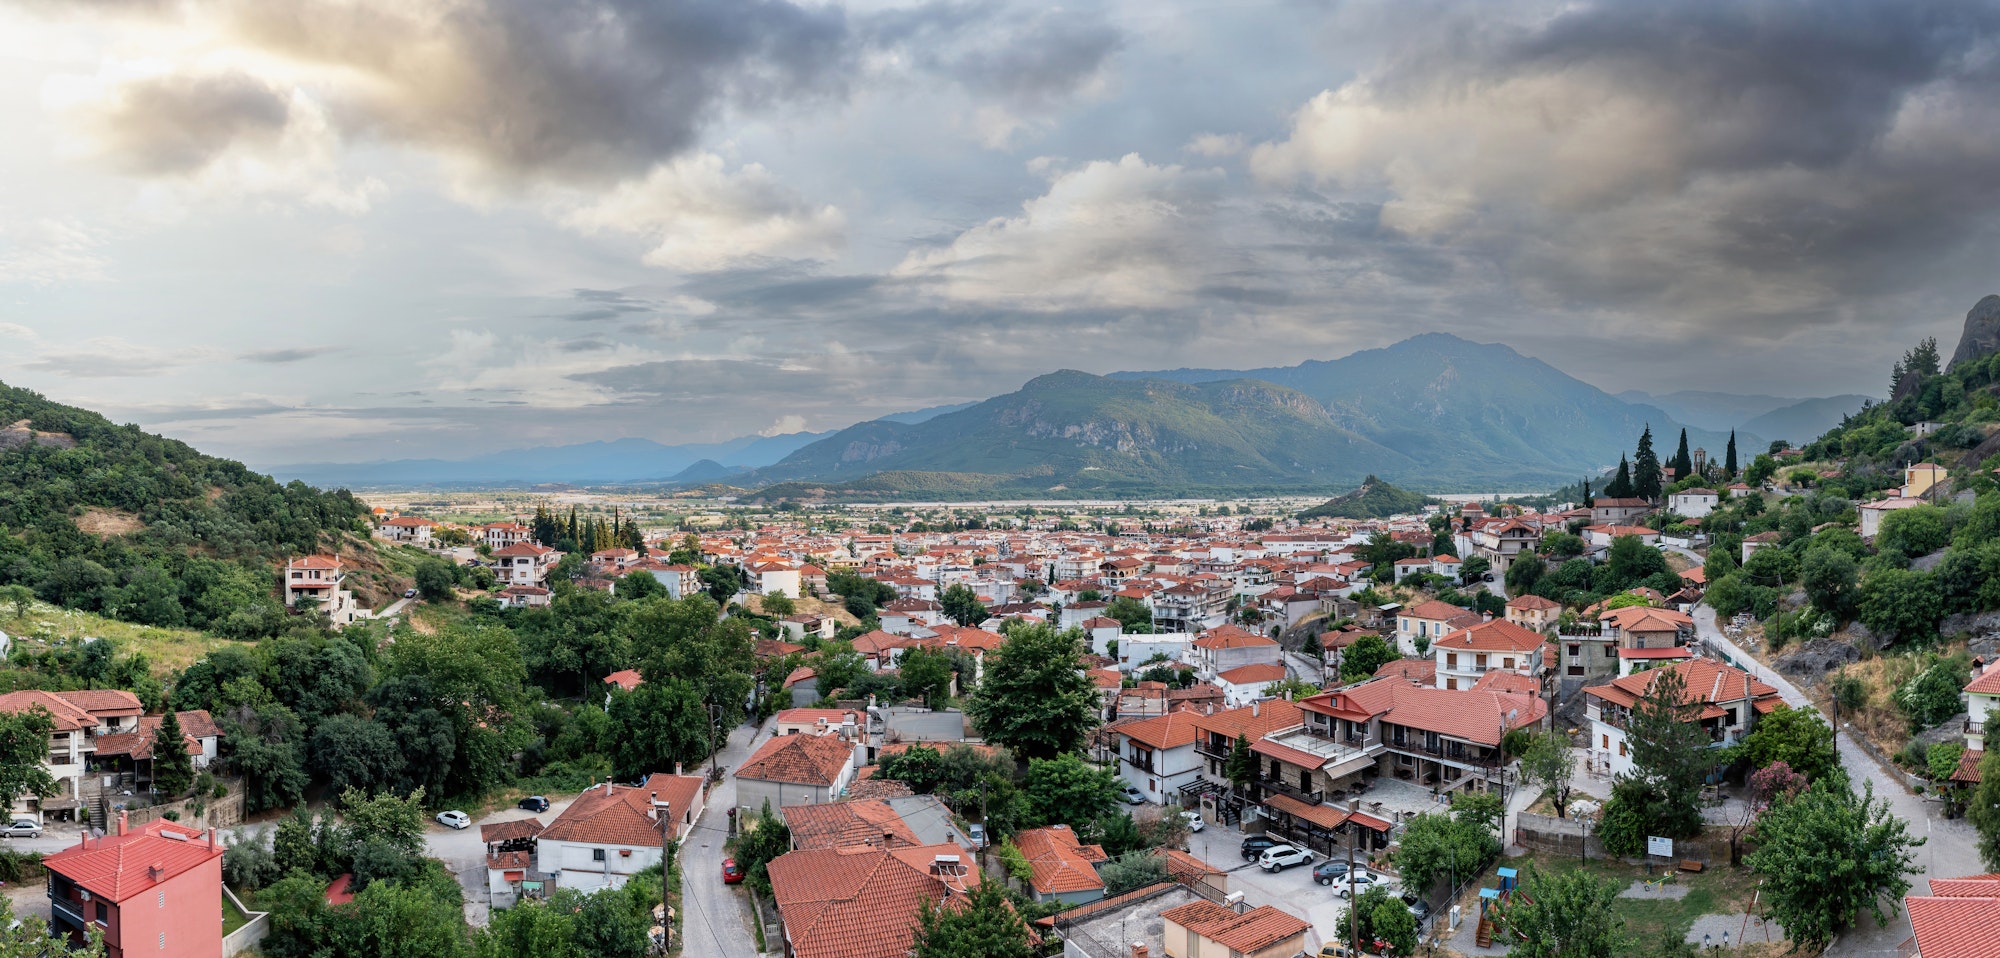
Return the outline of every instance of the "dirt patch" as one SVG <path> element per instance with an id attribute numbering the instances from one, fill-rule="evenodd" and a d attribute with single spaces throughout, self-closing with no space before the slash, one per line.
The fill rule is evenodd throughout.
<path id="1" fill-rule="evenodd" d="M 415 611 L 405 616 L 405 620 L 416 633 L 423 635 L 435 635 L 438 628 L 420 611 Z"/>
<path id="2" fill-rule="evenodd" d="M 32 429 L 29 419 L 23 419 L 4 427 L 0 427 L 0 450 L 31 444 L 61 448 L 74 448 L 77 444 L 74 438 L 67 433 L 40 431 Z"/>
<path id="3" fill-rule="evenodd" d="M 92 507 L 87 509 L 74 519 L 74 523 L 81 531 L 101 537 L 129 534 L 144 529 L 144 524 L 135 513 L 123 510 Z"/>

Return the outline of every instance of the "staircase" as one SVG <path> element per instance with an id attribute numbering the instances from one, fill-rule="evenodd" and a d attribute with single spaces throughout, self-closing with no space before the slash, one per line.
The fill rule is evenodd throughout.
<path id="1" fill-rule="evenodd" d="M 1492 946 L 1494 935 L 1494 926 L 1491 918 L 1481 917 L 1476 934 L 1476 942 L 1479 948 L 1488 948 Z"/>

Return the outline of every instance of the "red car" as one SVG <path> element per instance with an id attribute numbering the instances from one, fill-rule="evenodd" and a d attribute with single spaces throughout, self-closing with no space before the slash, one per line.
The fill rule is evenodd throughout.
<path id="1" fill-rule="evenodd" d="M 742 882 L 744 878 L 744 873 L 739 867 L 733 858 L 725 858 L 722 863 L 722 879 L 725 884 L 737 884 Z"/>

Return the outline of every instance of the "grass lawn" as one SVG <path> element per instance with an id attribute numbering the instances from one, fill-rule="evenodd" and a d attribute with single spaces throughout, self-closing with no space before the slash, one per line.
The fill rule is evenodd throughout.
<path id="1" fill-rule="evenodd" d="M 1701 915 L 1748 912 L 1759 880 L 1747 870 L 1720 865 L 1696 874 L 1677 872 L 1668 887 L 1677 885 L 1689 889 L 1685 897 L 1652 899 L 1617 898 L 1612 911 L 1622 919 L 1635 956 L 1655 953 L 1663 936 L 1682 938 Z M 1543 858 L 1539 863 L 1540 869 L 1567 872 L 1582 869 L 1623 891 L 1635 881 L 1661 878 L 1668 872 L 1656 865 L 1654 876 L 1648 876 L 1644 867 L 1616 861 L 1593 860 L 1586 863 Z M 1497 867 L 1514 867 L 1525 875 L 1528 859 L 1502 860 L 1483 876 L 1482 887 L 1498 887 Z M 1767 947 L 1760 942 L 1756 947 L 1733 952 L 1737 956 L 1782 953 L 1788 946 L 1779 942 Z M 1476 904 L 1471 904 L 1468 911 L 1476 911 Z"/>
<path id="2" fill-rule="evenodd" d="M 225 895 L 222 899 L 222 918 L 223 922 L 222 933 L 225 938 L 248 922 L 248 916 L 241 910 Z"/>
<path id="3" fill-rule="evenodd" d="M 229 644 L 250 645 L 191 629 L 153 627 L 120 621 L 85 612 L 65 609 L 37 601 L 30 605 L 25 616 L 16 616 L 13 603 L 0 603 L 0 631 L 33 648 L 46 639 L 63 640 L 89 637 L 106 639 L 120 654 L 143 653 L 154 675 L 163 676 L 171 671 L 184 668 L 205 656 L 211 650 Z"/>

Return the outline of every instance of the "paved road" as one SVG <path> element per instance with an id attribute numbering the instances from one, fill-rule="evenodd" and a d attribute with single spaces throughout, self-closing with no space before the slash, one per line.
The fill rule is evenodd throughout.
<path id="1" fill-rule="evenodd" d="M 729 824 L 728 810 L 736 806 L 736 782 L 730 774 L 709 793 L 703 814 L 679 853 L 683 871 L 684 955 L 723 958 L 749 958 L 759 954 L 752 928 L 753 918 L 746 890 L 721 884 L 720 871 Z M 718 752 L 717 762 L 732 773 L 768 737 L 774 722 L 762 727 L 743 725 L 730 732 L 727 745 Z"/>
<path id="2" fill-rule="evenodd" d="M 1953 877 L 1983 873 L 1973 829 L 1962 819 L 1945 819 L 1939 805 L 1908 792 L 1898 777 L 1887 772 L 1854 742 L 1852 733 L 1843 729 L 1838 741 L 1840 760 L 1855 786 L 1872 781 L 1876 796 L 1888 800 L 1892 813 L 1909 822 L 1912 832 L 1928 839 L 1915 855 L 1919 872 L 1912 878 L 1912 894 L 1927 894 L 1929 877 Z M 1910 923 L 1900 907 L 1896 918 L 1882 926 L 1865 914 L 1858 928 L 1843 937 L 1827 954 L 1855 958 L 1887 958 L 1898 954 L 1897 946 L 1911 935 Z M 1693 613 L 1701 638 L 1726 653 L 1755 678 L 1776 688 L 1789 705 L 1814 708 L 1804 694 L 1781 674 L 1767 668 L 1728 639 L 1717 626 L 1714 610 L 1703 606 Z"/>
<path id="3" fill-rule="evenodd" d="M 386 619 L 391 618 L 399 614 L 415 600 L 407 598 L 399 598 L 389 606 L 373 614 L 372 619 Z"/>

